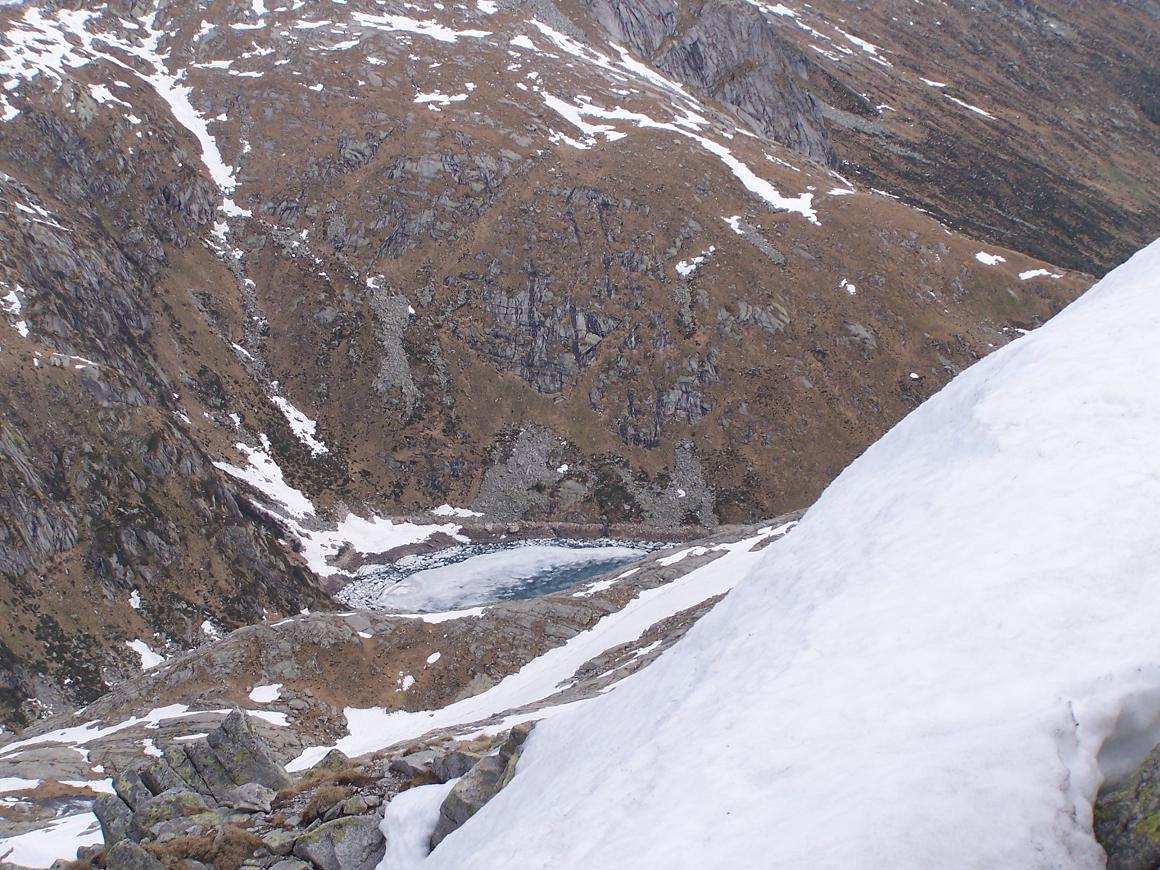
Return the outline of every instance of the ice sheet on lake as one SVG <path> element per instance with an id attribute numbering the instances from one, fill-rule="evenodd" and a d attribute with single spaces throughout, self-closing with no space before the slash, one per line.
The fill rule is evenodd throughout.
<path id="1" fill-rule="evenodd" d="M 610 564 L 646 555 L 646 549 L 617 546 L 595 547 L 525 546 L 477 555 L 460 562 L 420 571 L 390 585 L 380 594 L 374 606 L 391 610 L 413 612 L 455 610 L 493 601 L 547 573 L 570 567 L 595 563 Z"/>

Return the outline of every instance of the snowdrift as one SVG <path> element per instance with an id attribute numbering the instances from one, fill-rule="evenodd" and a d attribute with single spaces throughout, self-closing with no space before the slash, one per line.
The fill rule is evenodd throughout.
<path id="1" fill-rule="evenodd" d="M 768 549 L 752 573 L 668 654 L 609 694 L 545 722 L 534 732 L 512 784 L 428 858 L 427 866 L 446 868 L 932 868 L 1102 868 L 1104 854 L 1091 836 L 1091 804 L 1104 778 L 1119 776 L 1160 737 L 1160 268 L 1160 240 L 1117 269 L 1052 322 L 972 367 L 896 427 L 837 478 L 794 533 Z"/>

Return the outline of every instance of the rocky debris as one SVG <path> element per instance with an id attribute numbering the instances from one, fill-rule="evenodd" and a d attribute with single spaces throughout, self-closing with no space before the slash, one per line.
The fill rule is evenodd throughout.
<path id="1" fill-rule="evenodd" d="M 1103 793 L 1098 797 L 1094 807 L 1094 829 L 1097 840 L 1107 853 L 1107 870 L 1153 870 L 1160 865 L 1160 746 L 1156 746 L 1125 783 L 1114 789 Z"/>

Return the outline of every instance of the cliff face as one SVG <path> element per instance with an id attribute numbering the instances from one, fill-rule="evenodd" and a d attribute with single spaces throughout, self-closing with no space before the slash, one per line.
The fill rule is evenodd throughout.
<path id="1" fill-rule="evenodd" d="M 415 513 L 439 504 L 473 505 L 489 518 L 711 525 L 758 518 L 807 504 L 853 456 L 962 368 L 1053 313 L 1091 280 L 1028 255 L 1095 270 L 1132 244 L 1155 213 L 1132 185 L 1155 181 L 1154 105 L 1126 70 L 1155 60 L 1142 48 L 1149 7 L 1116 6 L 1097 40 L 1086 8 L 1029 11 L 1013 24 L 1002 10 L 979 10 L 976 32 L 1002 34 L 972 54 L 957 42 L 966 11 L 900 29 L 876 3 L 841 22 L 824 2 L 799 10 L 728 3 L 524 4 L 447 9 L 356 2 L 281 8 L 219 1 L 0 8 L 0 213 L 0 453 L 0 635 L 6 717 L 38 697 L 49 706 L 85 699 L 137 666 L 127 641 L 187 648 L 209 632 L 324 603 L 326 596 L 255 494 L 220 467 L 262 468 L 313 499 L 320 515 Z M 937 56 L 964 89 L 946 93 L 915 78 Z M 1083 79 L 1061 79 L 1058 48 L 1085 68 Z M 1071 100 L 1089 120 L 1045 108 Z M 985 118 L 947 98 L 988 105 Z M 1109 129 L 1096 146 L 1082 131 Z M 1062 238 L 1085 225 L 1073 249 Z"/>

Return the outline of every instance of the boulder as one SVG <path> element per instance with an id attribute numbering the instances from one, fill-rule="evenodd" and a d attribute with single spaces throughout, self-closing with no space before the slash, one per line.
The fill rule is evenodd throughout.
<path id="1" fill-rule="evenodd" d="M 142 781 L 136 770 L 126 770 L 119 773 L 113 778 L 112 783 L 117 796 L 128 805 L 131 809 L 136 810 L 140 804 L 151 799 L 154 795 Z"/>
<path id="2" fill-rule="evenodd" d="M 1094 809 L 1094 830 L 1096 838 L 1107 854 L 1107 870 L 1153 870 L 1160 865 L 1160 746 L 1157 746 L 1124 785 L 1098 797 Z"/>
<path id="3" fill-rule="evenodd" d="M 148 853 L 138 844 L 130 840 L 122 839 L 107 851 L 105 857 L 105 870 L 166 870 L 161 862 Z"/>
<path id="4" fill-rule="evenodd" d="M 103 794 L 94 799 L 93 810 L 100 824 L 104 842 L 108 846 L 112 846 L 127 836 L 129 826 L 133 813 L 129 806 L 116 795 Z"/>
<path id="5" fill-rule="evenodd" d="M 350 760 L 348 756 L 340 750 L 336 748 L 328 751 L 326 755 L 315 765 L 313 769 L 341 769 L 349 766 Z"/>
<path id="6" fill-rule="evenodd" d="M 204 795 L 212 796 L 207 784 L 197 771 L 185 750 L 184 746 L 179 744 L 173 744 L 163 747 L 163 759 L 171 770 L 185 783 L 192 789 Z"/>
<path id="7" fill-rule="evenodd" d="M 314 865 L 319 870 L 374 870 L 385 853 L 386 843 L 380 828 L 381 817 L 375 815 L 345 817 L 320 825 L 302 836 L 295 845 L 293 852 L 295 856 Z"/>
<path id="8" fill-rule="evenodd" d="M 203 796 L 191 790 L 182 788 L 175 788 L 166 791 L 142 803 L 134 813 L 129 825 L 128 833 L 131 838 L 138 841 L 150 833 L 151 828 L 160 823 L 174 819 L 193 816 L 210 811 L 212 809 Z"/>
<path id="9" fill-rule="evenodd" d="M 440 781 L 444 782 L 464 776 L 480 759 L 480 755 L 459 750 L 453 750 L 436 757 L 433 764 L 433 771 Z"/>
<path id="10" fill-rule="evenodd" d="M 138 768 L 138 774 L 141 781 L 153 795 L 157 795 L 169 789 L 189 785 L 174 771 L 172 767 L 163 760 L 156 758 Z"/>
<path id="11" fill-rule="evenodd" d="M 205 739 L 185 743 L 183 749 L 190 762 L 205 785 L 204 793 L 219 802 L 224 800 L 226 795 L 241 783 L 235 781 L 223 765 L 214 751 Z"/>
<path id="12" fill-rule="evenodd" d="M 268 746 L 252 729 L 249 718 L 237 710 L 233 710 L 219 726 L 207 735 L 206 740 L 228 774 L 235 784 L 257 783 L 275 790 L 289 786 L 292 781 L 285 769 L 274 758 Z"/>
<path id="13" fill-rule="evenodd" d="M 434 750 L 426 749 L 394 759 L 389 766 L 390 771 L 404 778 L 410 778 L 432 772 L 433 766 L 438 753 Z"/>
<path id="14" fill-rule="evenodd" d="M 311 865 L 305 862 L 295 858 L 286 858 L 272 865 L 268 870 L 312 870 Z"/>
<path id="15" fill-rule="evenodd" d="M 441 805 L 439 818 L 430 840 L 432 850 L 447 836 L 463 824 L 507 784 L 514 775 L 524 743 L 535 726 L 534 721 L 515 726 L 508 735 L 497 754 L 483 757 L 460 779 L 448 794 Z"/>
<path id="16" fill-rule="evenodd" d="M 245 812 L 258 812 L 267 813 L 271 811 L 271 804 L 276 794 L 274 790 L 258 783 L 252 782 L 237 787 L 227 794 L 224 801 L 226 805 L 234 809 Z"/>
<path id="17" fill-rule="evenodd" d="M 299 835 L 298 831 L 291 831 L 275 830 L 266 835 L 263 839 L 263 845 L 273 856 L 287 856 L 292 852 Z"/>
<path id="18" fill-rule="evenodd" d="M 442 803 L 437 824 L 431 836 L 430 843 L 432 849 L 470 818 L 499 791 L 501 782 L 507 769 L 507 761 L 497 755 L 490 755 L 483 758 L 457 782 Z"/>

